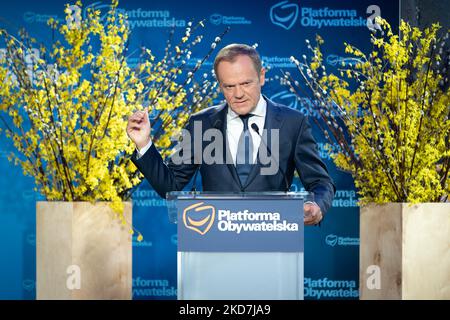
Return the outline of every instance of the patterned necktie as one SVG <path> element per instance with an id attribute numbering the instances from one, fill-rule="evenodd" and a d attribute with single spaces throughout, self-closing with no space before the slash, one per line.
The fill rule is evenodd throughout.
<path id="1" fill-rule="evenodd" d="M 252 114 L 247 114 L 245 115 L 240 115 L 239 117 L 243 122 L 244 128 L 242 133 L 239 139 L 237 152 L 236 157 L 236 170 L 242 185 L 244 185 L 247 179 L 249 174 L 252 167 L 253 159 L 253 143 L 251 135 L 248 126 L 248 121 Z"/>

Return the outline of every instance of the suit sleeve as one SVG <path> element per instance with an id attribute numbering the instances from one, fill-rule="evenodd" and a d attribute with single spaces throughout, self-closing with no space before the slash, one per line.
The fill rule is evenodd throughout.
<path id="1" fill-rule="evenodd" d="M 328 170 L 318 154 L 316 141 L 312 135 L 311 128 L 307 118 L 303 117 L 296 143 L 295 156 L 295 165 L 301 181 L 306 190 L 314 193 L 315 202 L 319 205 L 323 214 L 325 214 L 331 206 L 334 195 L 336 189 L 334 184 L 328 173 Z"/>
<path id="2" fill-rule="evenodd" d="M 157 149 L 153 143 L 149 150 L 140 158 L 137 157 L 137 151 L 134 152 L 131 158 L 132 161 L 154 189 L 162 198 L 166 198 L 166 193 L 173 191 L 179 191 L 183 189 L 193 176 L 199 165 L 194 163 L 194 155 L 190 147 L 192 144 L 192 131 L 191 120 L 189 122 L 185 132 L 189 133 L 189 140 L 182 146 L 186 146 L 188 150 L 183 149 L 181 155 L 182 161 L 174 161 L 173 156 L 169 158 L 168 163 L 165 163 Z M 187 138 L 184 134 L 183 139 Z"/>

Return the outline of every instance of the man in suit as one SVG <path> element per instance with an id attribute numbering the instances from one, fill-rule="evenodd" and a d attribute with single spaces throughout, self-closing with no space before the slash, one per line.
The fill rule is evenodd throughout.
<path id="1" fill-rule="evenodd" d="M 204 191 L 242 192 L 287 191 L 290 187 L 296 169 L 305 189 L 314 193 L 314 202 L 307 202 L 304 207 L 305 215 L 304 221 L 307 226 L 319 223 L 330 206 L 335 192 L 335 187 L 324 164 L 318 155 L 316 143 L 311 133 L 311 128 L 305 116 L 296 110 L 274 103 L 260 93 L 265 81 L 265 70 L 262 66 L 259 55 L 253 47 L 241 44 L 233 44 L 225 47 L 218 54 L 214 63 L 214 70 L 226 103 L 208 108 L 191 116 L 186 129 L 189 145 L 201 142 L 201 152 L 181 151 L 183 162 L 175 161 L 171 157 L 166 165 L 152 142 L 150 135 L 151 129 L 147 109 L 135 113 L 128 119 L 127 134 L 136 145 L 136 150 L 132 157 L 134 163 L 162 198 L 167 192 L 181 190 L 189 182 L 196 171 L 200 170 Z M 202 135 L 209 130 L 215 130 L 222 133 L 223 152 L 218 158 L 223 161 L 210 162 L 200 157 L 207 145 Z M 268 174 L 262 174 L 265 163 L 261 161 L 261 154 L 268 154 L 270 158 L 274 157 L 277 170 Z M 279 139 L 274 139 L 274 135 L 262 135 L 263 132 L 277 132 Z"/>

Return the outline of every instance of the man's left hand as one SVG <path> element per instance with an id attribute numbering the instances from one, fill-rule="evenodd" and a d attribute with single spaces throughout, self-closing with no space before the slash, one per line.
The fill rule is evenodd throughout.
<path id="1" fill-rule="evenodd" d="M 320 207 L 315 203 L 305 203 L 304 206 L 304 224 L 307 225 L 315 225 L 317 224 L 322 220 L 323 216 Z"/>

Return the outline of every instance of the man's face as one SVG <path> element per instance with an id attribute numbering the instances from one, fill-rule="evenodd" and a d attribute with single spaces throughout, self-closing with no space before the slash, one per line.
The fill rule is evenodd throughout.
<path id="1" fill-rule="evenodd" d="M 255 107 L 259 100 L 261 92 L 261 88 L 264 84 L 265 78 L 265 70 L 262 69 L 259 76 L 250 57 L 243 55 L 238 55 L 233 62 L 221 61 L 217 67 L 217 75 L 221 89 L 228 104 L 234 112 L 240 115 L 244 115 L 252 111 Z"/>

